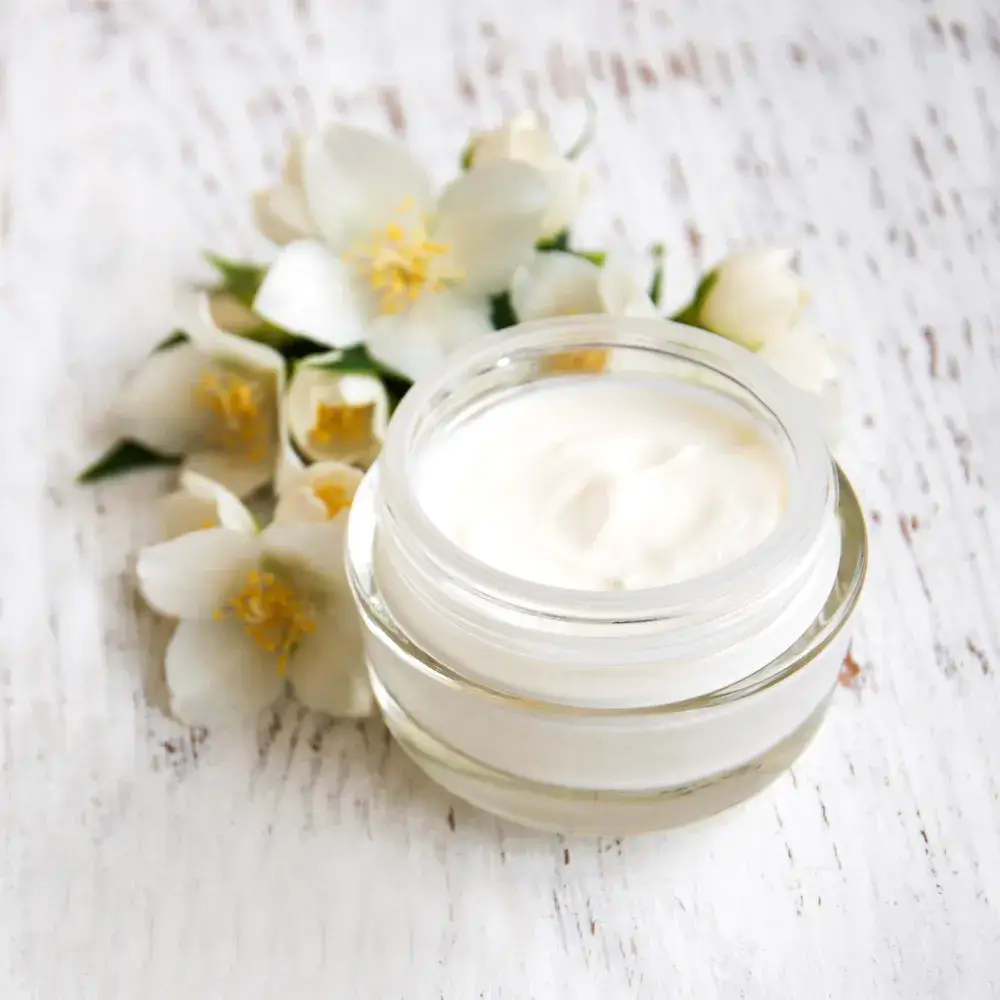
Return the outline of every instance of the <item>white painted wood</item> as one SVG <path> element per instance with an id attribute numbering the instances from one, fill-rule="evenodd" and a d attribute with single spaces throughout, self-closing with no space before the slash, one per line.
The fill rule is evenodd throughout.
<path id="1" fill-rule="evenodd" d="M 0 735 L 0 997 L 7 998 L 248 998 L 600 1000 L 623 998 L 983 998 L 1000 995 L 1000 315 L 1000 13 L 990 0 L 754 2 L 731 0 L 464 0 L 2 0 L 0 25 L 4 69 L 0 129 L 0 458 Z M 721 823 L 681 835 L 573 842 L 515 831 L 438 793 L 390 744 L 380 723 L 327 726 L 289 707 L 249 734 L 192 736 L 149 707 L 162 631 L 132 595 L 130 558 L 154 532 L 151 504 L 166 482 L 156 475 L 88 490 L 74 488 L 73 473 L 108 442 L 107 405 L 124 376 L 169 327 L 171 288 L 203 273 L 198 248 L 260 255 L 245 195 L 276 175 L 285 136 L 333 117 L 402 133 L 444 179 L 469 131 L 529 103 L 544 108 L 567 138 L 577 129 L 585 89 L 600 109 L 593 189 L 580 237 L 669 244 L 671 303 L 683 298 L 698 265 L 750 240 L 794 244 L 816 289 L 815 319 L 845 349 L 847 432 L 842 455 L 872 518 L 873 564 L 854 648 L 862 672 L 793 774 Z"/>

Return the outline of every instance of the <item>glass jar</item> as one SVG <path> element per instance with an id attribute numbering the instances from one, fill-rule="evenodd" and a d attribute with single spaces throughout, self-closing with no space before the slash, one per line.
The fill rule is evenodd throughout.
<path id="1" fill-rule="evenodd" d="M 348 529 L 348 573 L 363 619 L 369 672 L 386 723 L 404 750 L 438 783 L 477 806 L 530 826 L 583 832 L 624 833 L 682 824 L 711 814 L 752 795 L 788 767 L 810 741 L 826 711 L 849 641 L 847 625 L 862 588 L 867 556 L 866 530 L 857 497 L 828 451 L 808 400 L 749 352 L 717 336 L 665 320 L 573 316 L 523 325 L 458 355 L 440 376 L 418 383 L 403 400 L 391 424 L 383 451 L 355 497 Z M 651 380 L 669 391 L 707 399 L 752 421 L 781 454 L 787 473 L 787 508 L 780 524 L 759 546 L 720 569 L 687 581 L 644 590 L 603 592 L 562 589 L 529 582 L 491 568 L 456 547 L 430 522 L 413 491 L 419 464 L 429 445 L 461 422 L 546 378 Z"/>

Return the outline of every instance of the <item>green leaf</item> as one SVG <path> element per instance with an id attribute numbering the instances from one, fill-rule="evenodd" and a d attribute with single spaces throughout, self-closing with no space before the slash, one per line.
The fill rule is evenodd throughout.
<path id="1" fill-rule="evenodd" d="M 378 373 L 377 363 L 370 357 L 364 345 L 358 345 L 343 350 L 338 358 L 313 365 L 316 369 L 325 371 L 351 373 Z"/>
<path id="2" fill-rule="evenodd" d="M 166 338 L 154 347 L 153 352 L 154 353 L 172 348 L 182 343 L 188 342 L 190 338 L 184 331 L 178 329 L 174 331 Z"/>
<path id="3" fill-rule="evenodd" d="M 390 402 L 390 413 L 394 411 L 413 384 L 408 378 L 383 367 L 379 374 L 388 394 Z"/>
<path id="4" fill-rule="evenodd" d="M 649 297 L 655 306 L 660 307 L 664 281 L 664 271 L 665 249 L 662 244 L 656 244 L 650 249 L 654 260 L 654 269 L 648 292 Z"/>
<path id="5" fill-rule="evenodd" d="M 463 171 L 467 171 L 471 168 L 473 155 L 475 147 L 475 139 L 472 139 L 462 151 L 460 159 L 460 166 Z"/>
<path id="6" fill-rule="evenodd" d="M 541 240 L 536 244 L 536 249 L 540 252 L 560 251 L 565 252 L 569 252 L 569 230 L 563 230 L 555 236 L 547 239 Z"/>
<path id="7" fill-rule="evenodd" d="M 226 292 L 232 295 L 248 308 L 252 308 L 253 301 L 266 273 L 267 268 L 248 262 L 236 262 L 209 251 L 204 254 L 205 258 L 219 273 L 221 281 L 213 290 Z"/>
<path id="8" fill-rule="evenodd" d="M 331 350 L 328 346 L 319 343 L 308 338 L 290 334 L 280 331 L 284 336 L 283 340 L 272 344 L 285 359 L 289 366 L 293 367 L 295 363 L 316 354 L 327 353 Z"/>
<path id="9" fill-rule="evenodd" d="M 177 466 L 181 460 L 179 456 L 166 455 L 154 451 L 137 442 L 125 439 L 119 442 L 103 456 L 89 466 L 78 475 L 77 482 L 81 484 L 91 484 L 130 472 L 154 467 Z"/>
<path id="10" fill-rule="evenodd" d="M 494 329 L 499 330 L 516 325 L 518 321 L 514 312 L 509 292 L 506 291 L 490 298 L 491 320 Z"/>
<path id="11" fill-rule="evenodd" d="M 694 326 L 701 326 L 699 321 L 702 305 L 718 278 L 717 271 L 713 270 L 703 276 L 696 290 L 692 301 L 669 318 L 674 321 Z"/>
<path id="12" fill-rule="evenodd" d="M 570 247 L 569 243 L 570 235 L 569 230 L 563 230 L 554 237 L 540 241 L 536 245 L 536 251 L 541 252 L 560 252 L 569 253 L 580 258 L 587 260 L 599 267 L 603 267 L 606 261 L 607 254 L 603 251 L 577 250 Z"/>

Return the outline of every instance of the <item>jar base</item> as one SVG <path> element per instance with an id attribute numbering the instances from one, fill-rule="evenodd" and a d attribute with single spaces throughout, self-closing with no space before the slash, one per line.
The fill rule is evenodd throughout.
<path id="1" fill-rule="evenodd" d="M 612 836 L 630 835 L 685 826 L 705 819 L 738 804 L 767 787 L 794 763 L 814 738 L 827 711 L 833 692 L 829 693 L 806 720 L 786 738 L 756 758 L 734 770 L 679 787 L 631 792 L 565 788 L 543 784 L 493 769 L 456 751 L 418 727 L 379 681 L 374 671 L 370 671 L 374 691 L 387 727 L 403 750 L 429 778 L 452 794 L 489 813 L 527 827 L 555 833 Z"/>

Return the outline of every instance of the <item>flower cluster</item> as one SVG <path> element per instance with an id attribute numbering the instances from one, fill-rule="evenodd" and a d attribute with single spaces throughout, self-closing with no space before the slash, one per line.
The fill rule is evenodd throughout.
<path id="1" fill-rule="evenodd" d="M 280 183 L 253 197 L 257 226 L 279 249 L 268 268 L 208 257 L 220 274 L 216 285 L 190 297 L 177 332 L 155 350 L 126 387 L 114 409 L 122 440 L 80 477 L 87 482 L 148 465 L 180 465 L 180 488 L 163 503 L 166 540 L 138 554 L 138 583 L 149 605 L 178 621 L 164 665 L 175 716 L 190 723 L 210 723 L 233 713 L 256 713 L 289 685 L 304 704 L 334 715 L 358 716 L 371 710 L 357 619 L 346 584 L 342 555 L 346 515 L 363 472 L 377 457 L 393 407 L 413 381 L 439 369 L 456 349 L 518 322 L 574 314 L 659 316 L 660 263 L 647 290 L 621 259 L 571 247 L 570 228 L 587 188 L 578 160 L 587 139 L 563 155 L 539 117 L 525 112 L 498 129 L 472 138 L 457 178 L 437 193 L 426 172 L 403 145 L 342 124 L 292 142 Z M 766 249 L 735 252 L 703 276 L 689 304 L 671 318 L 720 334 L 756 352 L 828 414 L 836 412 L 836 375 L 829 350 L 802 317 L 809 297 L 784 251 Z M 268 490 L 274 517 L 263 530 L 243 502 Z"/>

